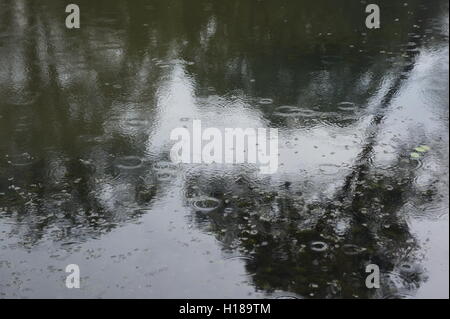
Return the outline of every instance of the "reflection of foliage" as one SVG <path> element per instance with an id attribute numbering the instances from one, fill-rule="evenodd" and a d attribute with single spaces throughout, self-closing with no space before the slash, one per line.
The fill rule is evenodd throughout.
<path id="1" fill-rule="evenodd" d="M 375 114 L 367 141 L 352 172 L 344 184 L 343 190 L 333 202 L 306 204 L 301 195 L 289 194 L 290 185 L 285 185 L 288 190 L 283 193 L 255 193 L 250 186 L 243 196 L 232 203 L 234 207 L 210 214 L 211 224 L 218 237 L 227 249 L 236 249 L 253 258 L 247 263 L 248 270 L 253 276 L 254 283 L 261 289 L 272 291 L 276 289 L 295 292 L 300 295 L 314 297 L 368 297 L 373 293 L 365 287 L 365 265 L 373 263 L 379 265 L 388 275 L 384 276 L 384 289 L 380 297 L 400 297 L 404 291 L 415 290 L 423 279 L 420 267 L 416 266 L 413 254 L 416 245 L 405 221 L 398 214 L 413 188 L 414 176 L 402 175 L 401 180 L 383 175 L 370 175 L 370 161 L 380 126 L 391 102 L 407 75 L 413 68 L 413 58 L 409 55 L 408 62 L 400 76 L 392 85 Z M 414 172 L 411 166 L 410 172 Z"/>
<path id="2" fill-rule="evenodd" d="M 417 245 L 401 213 L 402 208 L 407 198 L 415 195 L 413 186 L 414 176 L 370 173 L 356 186 L 354 199 L 349 202 L 336 201 L 310 202 L 300 192 L 290 190 L 293 185 L 285 186 L 276 191 L 263 190 L 245 182 L 233 183 L 226 180 L 207 185 L 199 176 L 189 181 L 189 185 L 204 185 L 203 189 L 195 187 L 196 191 L 194 197 L 202 193 L 213 194 L 227 194 L 221 198 L 223 205 L 216 210 L 206 213 L 197 211 L 196 219 L 199 226 L 215 233 L 227 252 L 232 255 L 237 253 L 251 258 L 247 262 L 247 268 L 257 287 L 268 291 L 281 290 L 294 292 L 300 295 L 325 298 L 336 297 L 348 298 L 353 296 L 368 297 L 373 293 L 365 287 L 365 265 L 372 263 L 379 265 L 383 271 L 391 276 L 398 275 L 402 280 L 393 281 L 391 277 L 385 276 L 383 286 L 388 288 L 381 297 L 391 297 L 411 290 L 418 286 L 423 279 L 421 270 L 414 255 Z M 219 185 L 229 185 L 229 189 L 225 189 Z"/>
<path id="3" fill-rule="evenodd" d="M 199 228 L 210 227 L 228 253 L 251 257 L 246 264 L 256 286 L 267 291 L 283 290 L 314 297 L 370 297 L 371 293 L 364 288 L 364 265 L 375 262 L 385 271 L 400 274 L 404 281 L 401 285 L 383 292 L 383 296 L 399 293 L 399 288 L 418 285 L 423 281 L 414 256 L 416 245 L 400 212 L 407 197 L 416 196 L 412 185 L 414 169 L 395 171 L 390 175 L 371 171 L 370 161 L 383 118 L 393 98 L 412 68 L 418 46 L 427 41 L 422 30 L 411 30 L 412 25 L 434 15 L 439 5 L 422 10 L 427 1 L 408 0 L 408 10 L 387 0 L 382 1 L 385 22 L 400 18 L 398 23 L 386 23 L 380 31 L 368 33 L 363 27 L 364 5 L 356 1 L 337 8 L 335 0 L 309 1 L 168 0 L 148 1 L 81 1 L 83 27 L 76 33 L 64 29 L 61 19 L 64 3 L 59 1 L 24 1 L 22 11 L 17 11 L 13 0 L 0 3 L 0 95 L 6 99 L 0 103 L 0 154 L 31 153 L 38 159 L 15 166 L 5 156 L 0 159 L 0 218 L 14 218 L 24 245 L 30 246 L 47 236 L 64 243 L 98 236 L 116 227 L 139 218 L 165 188 L 148 161 L 135 171 L 118 172 L 113 160 L 131 154 L 145 157 L 144 145 L 151 137 L 147 129 L 156 123 L 158 91 L 172 64 L 181 63 L 196 83 L 195 92 L 198 98 L 214 94 L 243 96 L 255 105 L 261 95 L 276 100 L 278 105 L 255 107 L 270 123 L 289 128 L 293 119 L 274 116 L 280 104 L 299 105 L 310 116 L 298 116 L 296 124 L 309 126 L 319 119 L 331 125 L 348 126 L 359 118 L 364 107 L 384 82 L 386 72 L 397 77 L 374 118 L 373 131 L 337 198 L 312 202 L 289 182 L 276 190 L 264 188 L 243 171 L 237 180 L 218 179 L 212 182 L 195 175 L 187 180 L 186 199 L 206 195 L 221 199 L 219 210 L 196 215 Z M 357 107 L 348 114 L 337 109 L 337 102 L 352 100 Z M 310 249 L 314 242 L 326 243 L 324 251 Z M 403 263 L 410 263 L 412 269 L 406 271 Z M 324 10 L 328 6 L 337 10 Z"/>
<path id="4" fill-rule="evenodd" d="M 27 246 L 35 244 L 50 231 L 50 235 L 57 241 L 66 242 L 83 240 L 87 237 L 95 237 L 111 230 L 122 223 L 137 220 L 144 212 L 141 208 L 149 208 L 156 193 L 156 185 L 151 182 L 151 176 L 144 181 L 139 175 L 130 175 L 126 178 L 117 179 L 118 174 L 102 177 L 95 175 L 95 168 L 93 164 L 74 160 L 67 163 L 67 171 L 60 181 L 53 181 L 47 176 L 34 173 L 46 171 L 42 161 L 17 171 L 17 167 L 13 167 L 11 171 L 5 170 L 3 176 L 14 176 L 8 179 L 0 179 L 0 189 L 5 191 L 1 197 L 0 207 L 3 207 L 2 217 L 13 218 L 17 220 L 18 225 L 25 225 L 29 230 L 24 234 L 23 243 Z"/>

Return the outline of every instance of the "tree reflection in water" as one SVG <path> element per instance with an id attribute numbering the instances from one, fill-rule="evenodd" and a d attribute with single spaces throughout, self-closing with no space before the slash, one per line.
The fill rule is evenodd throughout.
<path id="1" fill-rule="evenodd" d="M 408 297 L 426 280 L 426 272 L 421 265 L 421 249 L 407 223 L 409 205 L 436 201 L 440 191 L 435 179 L 423 189 L 416 186 L 420 161 L 409 158 L 413 140 L 400 141 L 387 168 L 373 166 L 380 135 L 385 133 L 384 121 L 397 106 L 394 100 L 410 78 L 422 49 L 436 46 L 449 36 L 440 33 L 439 16 L 445 4 L 416 0 L 408 2 L 408 8 L 381 0 L 385 22 L 377 33 L 364 29 L 364 5 L 357 1 L 339 8 L 334 1 L 221 1 L 79 1 L 82 14 L 82 28 L 77 32 L 66 30 L 62 22 L 64 4 L 54 1 L 10 1 L 0 2 L 0 152 L 0 217 L 14 226 L 8 236 L 17 237 L 21 245 L 31 250 L 42 241 L 50 240 L 63 247 L 100 237 L 118 227 L 134 222 L 153 209 L 164 194 L 183 192 L 186 210 L 198 228 L 216 237 L 228 258 L 242 258 L 256 288 L 268 292 L 284 291 L 298 297 L 330 298 L 343 297 Z M 197 117 L 217 127 L 237 124 L 279 127 L 282 136 L 283 150 L 281 173 L 270 177 L 258 176 L 253 167 L 175 166 L 168 162 L 170 129 Z M 365 266 L 372 263 L 379 265 L 384 273 L 380 292 L 365 288 Z M 321 147 L 325 153 L 313 152 Z"/>

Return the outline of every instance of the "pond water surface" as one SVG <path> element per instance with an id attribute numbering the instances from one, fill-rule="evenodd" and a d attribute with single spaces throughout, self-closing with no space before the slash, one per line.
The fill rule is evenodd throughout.
<path id="1" fill-rule="evenodd" d="M 448 297 L 448 223 L 448 109 L 448 1 L 379 1 L 382 17 L 380 30 L 365 28 L 365 1 L 347 1 L 342 6 L 331 0 L 305 1 L 170 0 L 166 1 L 80 0 L 81 29 L 68 30 L 64 25 L 66 1 L 0 0 L 0 298 L 119 298 L 399 298 Z M 188 164 L 176 165 L 170 161 L 170 132 L 177 127 L 190 127 L 196 118 L 206 127 L 277 128 L 279 132 L 279 170 L 273 175 L 261 175 L 253 165 Z M 78 264 L 81 271 L 81 289 L 66 289 L 66 265 Z M 368 289 L 365 284 L 367 264 L 377 264 L 381 271 L 381 289 Z"/>

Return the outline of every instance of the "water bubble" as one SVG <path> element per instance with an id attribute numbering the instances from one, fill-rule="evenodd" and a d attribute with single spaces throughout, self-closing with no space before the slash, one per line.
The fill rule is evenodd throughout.
<path id="1" fill-rule="evenodd" d="M 224 259 L 227 260 L 236 260 L 249 261 L 253 261 L 254 259 L 252 257 L 243 255 L 238 255 L 234 256 L 231 256 Z"/>
<path id="2" fill-rule="evenodd" d="M 327 250 L 328 248 L 328 244 L 324 243 L 326 242 L 317 241 L 316 242 L 312 242 L 310 245 L 310 249 L 316 252 L 323 252 Z"/>
<path id="3" fill-rule="evenodd" d="M 346 111 L 348 112 L 355 111 L 356 107 L 354 103 L 350 102 L 342 102 L 338 104 L 338 109 L 342 111 Z"/>
<path id="4" fill-rule="evenodd" d="M 317 112 L 307 109 L 301 109 L 297 107 L 293 106 L 281 106 L 277 108 L 276 109 L 273 115 L 275 116 L 282 117 L 312 117 L 317 116 Z"/>
<path id="5" fill-rule="evenodd" d="M 258 103 L 264 105 L 268 105 L 273 104 L 274 100 L 273 102 L 273 99 L 267 98 L 260 98 L 258 101 Z"/>
<path id="6" fill-rule="evenodd" d="M 211 212 L 218 208 L 220 206 L 220 202 L 218 199 L 210 197 L 203 197 L 205 198 L 201 198 L 193 200 L 192 204 L 194 208 L 198 211 L 203 212 Z"/>
<path id="7" fill-rule="evenodd" d="M 342 246 L 342 251 L 343 249 L 344 254 L 351 256 L 353 255 L 357 255 L 365 251 L 366 249 L 353 244 L 347 244 Z"/>
<path id="8" fill-rule="evenodd" d="M 115 163 L 115 166 L 120 169 L 124 169 L 128 170 L 140 168 L 142 166 L 143 162 L 141 158 L 134 156 L 125 156 L 117 159 Z"/>

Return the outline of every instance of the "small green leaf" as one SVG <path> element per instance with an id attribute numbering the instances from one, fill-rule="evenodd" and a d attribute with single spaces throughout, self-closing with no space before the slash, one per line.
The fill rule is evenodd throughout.
<path id="1" fill-rule="evenodd" d="M 420 147 L 416 147 L 415 150 L 416 152 L 420 153 L 424 153 L 429 151 L 431 149 L 427 146 L 418 146 Z"/>
<path id="2" fill-rule="evenodd" d="M 424 149 L 421 147 L 416 147 L 414 150 L 417 152 L 422 153 L 426 152 L 425 149 Z"/>
<path id="3" fill-rule="evenodd" d="M 420 158 L 420 154 L 415 152 L 414 152 L 410 154 L 411 158 L 414 159 L 419 159 Z"/>

